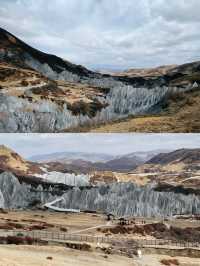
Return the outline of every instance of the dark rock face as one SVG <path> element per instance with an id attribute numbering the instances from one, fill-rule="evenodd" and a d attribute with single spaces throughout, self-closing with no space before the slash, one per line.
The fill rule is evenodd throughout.
<path id="1" fill-rule="evenodd" d="M 5 53 L 4 59 L 9 61 L 9 63 L 11 59 L 15 64 L 22 66 L 27 66 L 23 64 L 26 57 L 26 53 L 27 54 L 31 56 L 42 64 L 46 63 L 55 71 L 59 73 L 64 69 L 65 69 L 75 74 L 77 74 L 81 76 L 88 76 L 93 73 L 82 66 L 78 66 L 69 62 L 65 61 L 57 56 L 44 53 L 38 50 L 33 48 L 22 41 L 10 33 L 5 30 L 1 28 L 0 29 L 0 45 L 1 49 L 3 49 Z M 10 54 L 11 56 L 8 55 Z"/>
<path id="2" fill-rule="evenodd" d="M 27 68 L 31 67 L 26 63 L 27 56 L 32 58 L 37 61 L 41 64 L 48 64 L 49 67 L 58 74 L 62 73 L 62 71 L 68 71 L 73 74 L 78 75 L 82 81 L 89 79 L 101 79 L 105 80 L 111 78 L 111 75 L 96 73 L 89 70 L 82 66 L 73 64 L 54 55 L 44 53 L 38 50 L 33 48 L 2 28 L 0 28 L 0 48 L 1 46 L 0 54 L 0 58 L 1 58 L 9 63 L 12 63 L 17 66 Z M 119 77 L 115 76 L 112 76 L 112 79 L 117 82 L 121 82 L 126 85 L 130 85 L 142 87 L 147 87 L 152 88 L 156 86 L 164 86 L 168 80 L 168 77 L 163 76 L 163 77 L 148 78 L 138 77 L 133 77 L 123 76 Z"/>

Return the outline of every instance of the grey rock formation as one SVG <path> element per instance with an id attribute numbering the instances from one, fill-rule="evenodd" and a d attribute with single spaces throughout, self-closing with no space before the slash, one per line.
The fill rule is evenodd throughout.
<path id="1" fill-rule="evenodd" d="M 68 109 L 66 103 L 61 110 L 58 105 L 47 100 L 42 100 L 36 103 L 31 103 L 26 99 L 22 99 L 12 96 L 7 96 L 3 94 L 0 94 L 0 132 L 56 132 L 66 129 L 74 128 L 88 124 L 95 125 L 101 122 L 106 122 L 126 117 L 131 114 L 140 114 L 146 112 L 161 101 L 165 97 L 170 93 L 175 93 L 177 90 L 184 91 L 192 89 L 189 87 L 181 89 L 164 87 L 155 87 L 154 89 L 142 88 L 136 88 L 131 86 L 121 85 L 121 86 L 112 87 L 105 100 L 97 99 L 103 103 L 107 103 L 107 107 L 98 112 L 92 119 L 86 115 L 81 114 L 76 116 Z"/>
<path id="2" fill-rule="evenodd" d="M 12 173 L 7 172 L 0 174 L 0 206 L 3 208 L 22 208 L 27 206 L 28 204 L 29 199 L 28 194 L 28 190 L 26 186 L 20 184 L 18 180 Z"/>
<path id="3" fill-rule="evenodd" d="M 86 189 L 82 190 L 76 188 L 63 195 L 65 202 L 60 206 L 67 208 L 77 209 L 96 210 L 100 210 L 106 212 L 113 213 L 119 216 L 127 216 L 131 215 L 138 216 L 150 217 L 155 216 L 171 216 L 175 214 L 200 214 L 200 197 L 196 196 L 192 194 L 187 196 L 182 194 L 176 194 L 172 192 L 156 192 L 153 186 L 148 185 L 143 187 L 140 187 L 132 183 L 116 183 L 109 186 L 101 186 L 97 188 Z"/>
<path id="4" fill-rule="evenodd" d="M 24 184 L 20 184 L 17 178 L 12 174 L 6 172 L 0 175 L 0 207 L 13 209 L 18 208 L 29 208 L 35 200 L 43 204 L 50 202 L 62 196 L 65 199 L 61 202 L 58 202 L 55 206 L 63 208 L 72 209 L 109 212 L 119 216 L 142 216 L 147 217 L 160 216 L 165 217 L 177 214 L 200 214 L 200 197 L 193 194 L 185 195 L 180 193 L 168 192 L 158 192 L 154 190 L 155 185 L 147 185 L 143 187 L 137 185 L 133 183 L 116 183 L 109 185 L 100 185 L 99 187 L 81 188 L 77 187 L 69 189 L 61 195 L 52 194 L 50 188 L 48 193 L 44 189 L 41 184 L 36 188 L 32 189 L 31 185 Z"/>

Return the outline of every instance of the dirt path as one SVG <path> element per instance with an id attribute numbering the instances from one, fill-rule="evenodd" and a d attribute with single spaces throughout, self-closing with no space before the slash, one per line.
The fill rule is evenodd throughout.
<path id="1" fill-rule="evenodd" d="M 76 234 L 84 232 L 89 231 L 100 228 L 109 227 L 113 227 L 114 225 L 109 222 L 106 223 L 106 224 L 95 226 L 84 229 L 77 231 L 72 232 L 69 234 L 73 235 L 71 234 Z"/>

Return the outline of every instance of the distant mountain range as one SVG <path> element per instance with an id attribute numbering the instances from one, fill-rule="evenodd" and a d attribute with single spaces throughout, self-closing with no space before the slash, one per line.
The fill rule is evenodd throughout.
<path id="1" fill-rule="evenodd" d="M 115 156 L 107 154 L 97 153 L 76 152 L 75 152 L 56 152 L 56 153 L 37 155 L 33 156 L 29 158 L 32 161 L 40 162 L 61 161 L 61 160 L 64 161 L 65 160 L 69 162 L 77 159 L 82 160 L 93 162 L 105 162 L 114 158 Z"/>
<path id="2" fill-rule="evenodd" d="M 91 182 L 95 184 L 98 182 L 126 182 L 128 181 L 137 183 L 141 185 L 148 183 L 156 182 L 162 184 L 166 184 L 172 186 L 180 186 L 185 188 L 200 189 L 200 149 L 182 149 L 171 152 L 158 153 L 158 151 L 148 152 L 145 156 L 145 152 L 138 152 L 127 155 L 115 157 L 110 160 L 102 162 L 94 162 L 77 159 L 79 156 L 83 156 L 84 153 L 76 154 L 76 159 L 68 158 L 66 157 L 68 153 L 64 153 L 64 157 L 53 158 L 53 155 L 46 157 L 51 158 L 51 161 L 45 162 L 38 162 L 28 161 L 24 159 L 18 154 L 5 146 L 1 144 L 0 149 L 0 173 L 5 172 L 11 172 L 18 178 L 20 182 L 35 184 L 50 182 L 58 182 L 63 183 L 64 181 L 72 185 L 75 179 L 81 184 L 87 182 Z M 98 157 L 106 159 L 103 154 Z M 87 158 L 91 157 L 86 153 Z M 147 162 L 144 158 L 148 158 Z M 69 154 L 75 154 L 69 152 Z"/>
<path id="3" fill-rule="evenodd" d="M 147 158 L 152 158 L 154 155 L 159 153 L 159 150 L 150 152 L 137 152 L 126 155 L 120 156 L 116 156 L 105 154 L 99 153 L 69 152 L 52 153 L 52 154 L 34 156 L 27 160 L 23 158 L 18 154 L 14 151 L 4 145 L 0 145 L 0 171 L 10 171 L 21 178 L 23 180 L 27 178 L 30 178 L 42 176 L 46 171 L 50 172 L 53 171 L 63 173 L 88 174 L 97 171 L 102 172 L 106 171 L 115 172 L 122 172 L 126 173 L 132 170 L 146 162 Z"/>
<path id="4" fill-rule="evenodd" d="M 141 152 L 136 152 L 125 155 L 117 156 L 105 154 L 101 154 L 77 152 L 63 152 L 43 155 L 33 156 L 29 158 L 32 161 L 36 161 L 42 163 L 49 162 L 47 163 L 54 162 L 58 162 L 65 165 L 71 170 L 77 171 L 77 170 L 82 172 L 87 173 L 91 171 L 109 171 L 124 172 L 128 172 L 136 167 L 140 165 L 159 153 L 164 151 L 162 150 L 157 150 L 153 151 Z"/>
<path id="5" fill-rule="evenodd" d="M 116 76 L 120 76 L 135 77 L 144 77 L 148 78 L 155 77 L 160 77 L 169 73 L 179 65 L 164 65 L 166 66 L 161 66 L 153 68 L 131 68 L 124 71 L 119 71 L 109 70 L 103 69 L 105 70 L 99 70 L 100 73 L 109 74 Z"/>

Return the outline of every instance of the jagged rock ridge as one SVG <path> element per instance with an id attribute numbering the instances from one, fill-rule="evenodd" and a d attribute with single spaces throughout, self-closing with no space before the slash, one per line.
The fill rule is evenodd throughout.
<path id="1" fill-rule="evenodd" d="M 177 194 L 173 192 L 155 192 L 153 186 L 138 187 L 138 186 L 132 183 L 117 183 L 109 185 L 102 185 L 98 187 L 85 188 L 79 189 L 78 187 L 74 188 L 69 188 L 68 191 L 63 192 L 62 198 L 64 198 L 63 202 L 57 204 L 63 208 L 100 211 L 108 213 L 113 213 L 119 216 L 130 215 L 150 217 L 153 216 L 169 216 L 177 214 L 199 214 L 200 210 L 200 200 L 199 196 L 192 195 Z M 12 174 L 6 172 L 0 175 L 0 206 L 3 208 L 28 208 L 32 206 L 34 202 L 42 204 L 55 200 L 58 196 L 44 191 L 41 185 L 37 188 L 41 193 L 37 193 L 32 190 L 30 185 L 20 184 L 17 178 Z"/>

